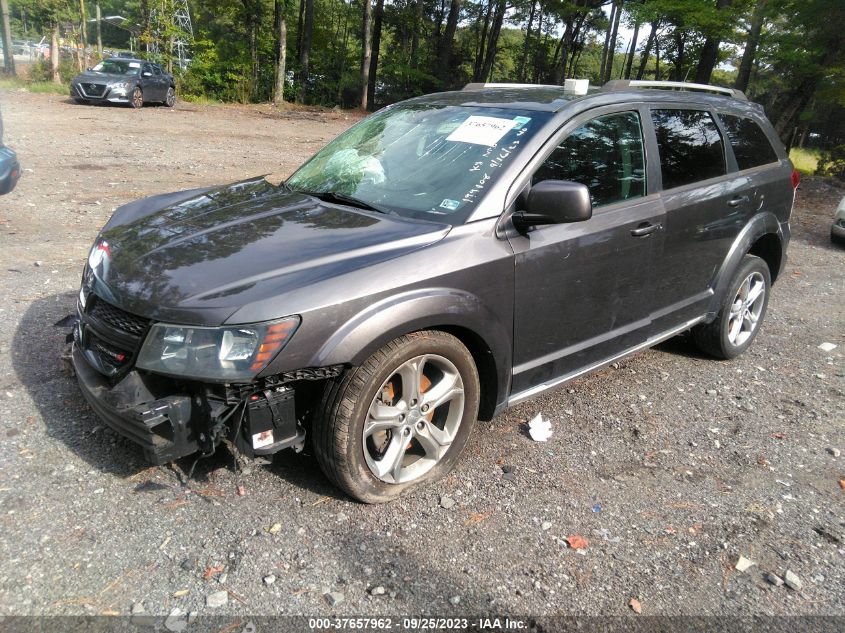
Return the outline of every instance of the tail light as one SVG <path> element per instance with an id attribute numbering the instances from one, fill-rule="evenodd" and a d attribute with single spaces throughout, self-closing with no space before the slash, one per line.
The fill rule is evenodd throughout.
<path id="1" fill-rule="evenodd" d="M 801 179 L 800 174 L 797 169 L 793 169 L 791 176 L 791 184 L 794 191 L 798 188 Z"/>

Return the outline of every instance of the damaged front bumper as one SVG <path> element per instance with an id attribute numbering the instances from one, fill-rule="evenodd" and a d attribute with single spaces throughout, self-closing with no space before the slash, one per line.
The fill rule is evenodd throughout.
<path id="1" fill-rule="evenodd" d="M 71 356 L 78 382 L 84 396 L 100 419 L 116 432 L 139 445 L 148 461 L 154 464 L 161 464 L 195 453 L 210 454 L 223 439 L 231 441 L 239 451 L 250 457 L 268 455 L 287 448 L 301 449 L 306 434 L 297 422 L 293 387 L 283 385 L 255 391 L 258 387 L 246 385 L 238 388 L 198 383 L 180 383 L 164 377 L 133 370 L 128 372 L 115 382 L 95 370 L 86 359 L 78 343 L 74 340 Z"/>

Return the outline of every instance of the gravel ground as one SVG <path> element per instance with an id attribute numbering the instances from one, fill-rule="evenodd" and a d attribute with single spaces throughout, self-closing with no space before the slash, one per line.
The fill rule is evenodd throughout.
<path id="1" fill-rule="evenodd" d="M 200 463 L 187 487 L 181 481 L 192 460 L 165 467 L 147 467 L 135 447 L 103 426 L 86 406 L 61 358 L 66 332 L 52 325 L 72 310 L 84 258 L 95 235 L 114 207 L 142 195 L 239 179 L 264 172 L 285 173 L 356 118 L 342 113 L 299 111 L 276 114 L 269 108 L 180 105 L 176 110 L 146 108 L 142 111 L 76 106 L 58 96 L 0 92 L 8 144 L 18 151 L 25 171 L 16 191 L 0 200 L 0 361 L 0 615 L 168 614 L 175 608 L 204 615 L 454 614 L 633 615 L 631 599 L 638 599 L 643 615 L 845 615 L 845 441 L 842 352 L 845 347 L 844 252 L 828 242 L 829 222 L 843 189 L 810 178 L 799 191 L 788 267 L 774 290 L 765 327 L 749 352 L 731 363 L 705 359 L 682 336 L 476 426 L 460 467 L 446 479 L 406 499 L 382 507 L 351 503 L 328 484 L 310 455 L 280 454 L 272 465 L 251 464 L 237 472 L 226 450 Z M 534 443 L 524 425 L 539 412 L 552 421 L 554 434 L 547 444 Z M 801 589 L 773 585 L 765 574 L 784 577 L 789 569 L 801 581 Z M 566 545 L 575 534 L 588 540 L 581 550 Z M 735 568 L 740 555 L 755 563 L 743 572 Z M 823 341 L 839 345 L 829 353 L 817 348 Z"/>

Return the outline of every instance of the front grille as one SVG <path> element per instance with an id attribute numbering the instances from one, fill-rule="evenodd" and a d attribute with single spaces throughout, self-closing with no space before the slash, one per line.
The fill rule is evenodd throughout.
<path id="1" fill-rule="evenodd" d="M 137 337 L 143 335 L 149 325 L 149 320 L 129 313 L 98 298 L 90 310 L 89 315 L 98 320 L 124 333 Z"/>
<path id="2" fill-rule="evenodd" d="M 106 86 L 101 84 L 96 84 L 82 83 L 81 86 L 85 94 L 89 96 L 101 96 L 105 93 Z"/>

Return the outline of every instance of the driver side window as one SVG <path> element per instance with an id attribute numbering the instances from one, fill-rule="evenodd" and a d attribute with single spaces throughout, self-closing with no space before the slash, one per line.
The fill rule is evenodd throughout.
<path id="1" fill-rule="evenodd" d="M 593 206 L 597 207 L 645 195 L 645 169 L 643 139 L 639 117 L 636 112 L 622 112 L 599 117 L 588 122 L 571 133 L 552 153 L 533 175 L 532 184 L 547 180 L 561 180 L 579 182 L 589 188 Z"/>

